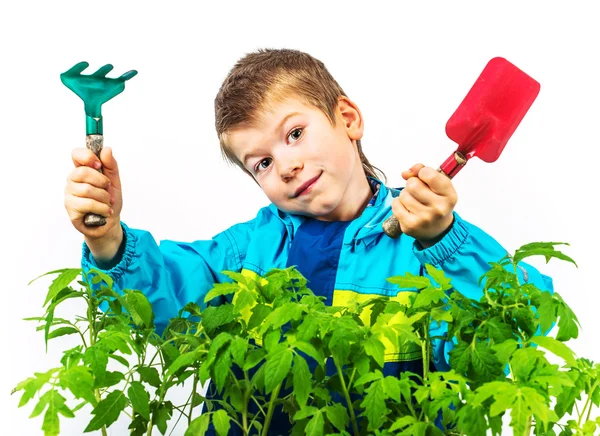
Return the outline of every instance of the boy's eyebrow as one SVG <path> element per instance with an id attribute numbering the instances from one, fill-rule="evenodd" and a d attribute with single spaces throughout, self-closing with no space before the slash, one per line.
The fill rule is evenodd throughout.
<path id="1" fill-rule="evenodd" d="M 279 131 L 283 126 L 286 122 L 287 120 L 294 116 L 299 115 L 300 115 L 300 112 L 291 112 L 284 117 L 273 130 L 273 134 Z M 243 165 L 246 165 L 246 160 L 254 154 L 251 152 L 249 153 L 242 156 L 242 160 Z"/>

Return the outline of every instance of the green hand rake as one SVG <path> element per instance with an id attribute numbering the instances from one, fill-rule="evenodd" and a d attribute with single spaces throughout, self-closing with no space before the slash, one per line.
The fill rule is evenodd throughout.
<path id="1" fill-rule="evenodd" d="M 101 112 L 101 105 L 123 91 L 125 87 L 125 82 L 136 75 L 138 71 L 132 70 L 127 72 L 117 78 L 109 78 L 105 76 L 114 68 L 111 64 L 104 65 L 91 75 L 80 74 L 90 65 L 86 62 L 80 62 L 60 75 L 62 83 L 76 94 L 83 100 L 86 114 L 86 147 L 92 151 L 99 159 L 103 144 L 103 122 Z M 84 218 L 85 225 L 92 227 L 106 225 L 106 218 L 100 215 L 89 213 Z"/>

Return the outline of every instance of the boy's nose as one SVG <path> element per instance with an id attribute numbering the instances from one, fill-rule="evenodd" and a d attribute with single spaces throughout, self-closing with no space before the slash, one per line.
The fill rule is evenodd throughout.
<path id="1" fill-rule="evenodd" d="M 297 173 L 302 169 L 302 165 L 298 160 L 291 161 L 282 163 L 280 173 L 282 179 L 285 183 L 290 180 L 297 175 Z"/>

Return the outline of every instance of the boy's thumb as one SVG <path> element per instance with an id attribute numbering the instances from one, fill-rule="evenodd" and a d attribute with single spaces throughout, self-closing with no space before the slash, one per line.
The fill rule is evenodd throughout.
<path id="1" fill-rule="evenodd" d="M 119 182 L 119 173 L 117 161 L 115 159 L 112 152 L 112 148 L 107 147 L 102 149 L 100 156 L 102 163 L 102 170 L 105 175 L 110 179 L 113 184 Z"/>

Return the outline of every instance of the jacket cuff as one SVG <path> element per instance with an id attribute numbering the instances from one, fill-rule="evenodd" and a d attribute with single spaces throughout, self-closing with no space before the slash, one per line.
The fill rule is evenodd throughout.
<path id="1" fill-rule="evenodd" d="M 453 256 L 460 248 L 469 236 L 469 232 L 463 221 L 456 212 L 453 212 L 454 216 L 454 221 L 450 230 L 443 238 L 432 246 L 428 248 L 423 249 L 416 240 L 413 245 L 413 253 L 422 265 L 429 264 L 436 266 L 440 265 Z"/>
<path id="2" fill-rule="evenodd" d="M 119 249 L 114 259 L 108 264 L 110 266 L 107 270 L 97 263 L 92 254 L 89 248 L 85 242 L 83 243 L 81 268 L 86 272 L 93 268 L 100 270 L 109 275 L 115 281 L 119 279 L 129 268 L 134 258 L 135 248 L 137 244 L 137 237 L 129 228 L 125 223 L 121 222 L 121 226 L 123 230 L 123 238 L 122 247 L 124 244 L 124 249 Z"/>

